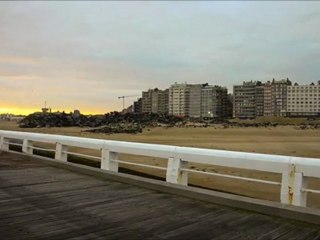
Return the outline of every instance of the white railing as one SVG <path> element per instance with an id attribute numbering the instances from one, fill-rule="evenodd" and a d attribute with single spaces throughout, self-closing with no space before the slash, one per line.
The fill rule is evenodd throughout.
<path id="1" fill-rule="evenodd" d="M 280 199 L 281 203 L 299 206 L 306 206 L 307 196 L 307 192 L 320 194 L 320 190 L 308 188 L 306 178 L 309 177 L 320 178 L 320 159 L 295 157 L 274 155 L 251 153 L 230 151 L 193 148 L 164 145 L 136 143 L 95 139 L 66 136 L 9 131 L 4 131 L 0 130 L 0 147 L 2 151 L 9 151 L 9 145 L 15 145 L 22 146 L 22 151 L 27 154 L 33 154 L 33 150 L 35 149 L 55 152 L 55 160 L 67 161 L 69 155 L 74 155 L 101 160 L 101 169 L 118 172 L 119 163 L 124 164 L 151 168 L 166 171 L 166 181 L 171 183 L 188 185 L 188 173 L 193 173 L 224 177 L 250 181 L 281 186 Z M 262 171 L 282 174 L 281 182 L 270 181 L 231 175 L 195 170 L 188 167 L 189 163 L 213 165 L 252 170 Z M 168 159 L 167 166 L 163 167 L 131 162 L 118 159 L 119 153 L 138 155 Z M 92 156 L 68 151 L 68 147 L 78 147 L 97 150 L 101 151 L 101 157 Z M 33 146 L 33 142 L 48 143 L 55 144 L 55 149 L 48 149 Z"/>

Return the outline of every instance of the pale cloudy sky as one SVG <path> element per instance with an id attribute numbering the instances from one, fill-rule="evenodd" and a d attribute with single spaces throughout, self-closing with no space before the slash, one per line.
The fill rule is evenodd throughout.
<path id="1" fill-rule="evenodd" d="M 71 2 L 0 2 L 0 111 L 14 111 L 18 109 L 29 111 L 40 108 L 46 100 L 53 109 L 67 110 L 79 109 L 85 112 L 105 112 L 113 110 L 121 110 L 122 102 L 116 98 L 122 95 L 140 95 L 142 90 L 155 87 L 164 88 L 175 82 L 207 83 L 227 86 L 231 92 L 233 84 L 239 84 L 247 80 L 269 80 L 273 78 L 289 78 L 300 83 L 308 83 L 320 80 L 320 2 L 292 2 L 288 1 L 244 2 L 123 2 Z M 136 98 L 126 100 L 127 105 Z"/>

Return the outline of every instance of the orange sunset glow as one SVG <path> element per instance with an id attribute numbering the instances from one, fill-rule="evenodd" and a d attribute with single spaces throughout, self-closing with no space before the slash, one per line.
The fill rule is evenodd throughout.
<path id="1" fill-rule="evenodd" d="M 18 115 L 27 115 L 35 112 L 39 112 L 41 111 L 40 107 L 39 109 L 35 108 L 26 108 L 10 107 L 6 108 L 2 107 L 0 107 L 0 114 L 4 114 L 8 113 Z M 100 109 L 102 110 L 96 109 L 91 110 L 89 109 L 80 109 L 81 113 L 84 114 L 88 115 L 91 114 L 103 114 L 108 112 L 112 110 Z M 67 113 L 72 112 L 75 110 L 73 109 L 52 109 L 53 112 L 60 111 L 60 112 L 64 111 Z"/>

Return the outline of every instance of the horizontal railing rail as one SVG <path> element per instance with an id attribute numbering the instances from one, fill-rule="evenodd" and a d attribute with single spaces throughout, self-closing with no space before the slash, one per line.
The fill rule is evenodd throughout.
<path id="1" fill-rule="evenodd" d="M 188 185 L 188 173 L 211 175 L 218 177 L 223 177 L 281 186 L 280 201 L 286 204 L 301 206 L 306 206 L 307 198 L 307 193 L 311 193 L 320 194 L 320 190 L 308 188 L 306 179 L 307 177 L 320 178 L 320 159 L 252 153 L 220 150 L 194 148 L 155 144 L 136 143 L 130 142 L 106 140 L 57 135 L 0 130 L 0 147 L 2 151 L 9 151 L 9 145 L 15 145 L 22 146 L 22 151 L 27 154 L 33 154 L 33 150 L 36 149 L 55 152 L 55 160 L 68 161 L 68 155 L 73 155 L 100 160 L 102 169 L 118 172 L 119 164 L 124 164 L 157 169 L 166 171 L 166 181 L 171 183 Z M 271 181 L 218 173 L 206 172 L 189 168 L 189 163 L 210 165 L 228 167 L 242 169 L 268 172 L 282 174 L 281 182 Z M 119 153 L 126 154 L 162 158 L 167 159 L 167 166 L 165 167 L 151 165 L 126 161 L 118 158 Z M 75 147 L 98 150 L 101 152 L 101 157 L 68 151 L 69 147 Z M 55 149 L 49 149 L 33 146 L 33 142 L 40 143 L 47 143 L 55 145 Z"/>

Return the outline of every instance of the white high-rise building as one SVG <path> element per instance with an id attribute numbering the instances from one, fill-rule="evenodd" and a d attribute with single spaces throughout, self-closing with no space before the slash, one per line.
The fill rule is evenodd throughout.
<path id="1" fill-rule="evenodd" d="M 287 91 L 287 116 L 306 116 L 304 117 L 313 116 L 320 116 L 320 82 L 316 85 L 312 84 L 308 85 L 298 85 L 296 84 L 292 86 L 288 86 Z"/>
<path id="2" fill-rule="evenodd" d="M 169 88 L 169 113 L 170 115 L 179 116 L 187 116 L 189 112 L 189 85 L 186 83 L 181 84 L 175 83 Z"/>

